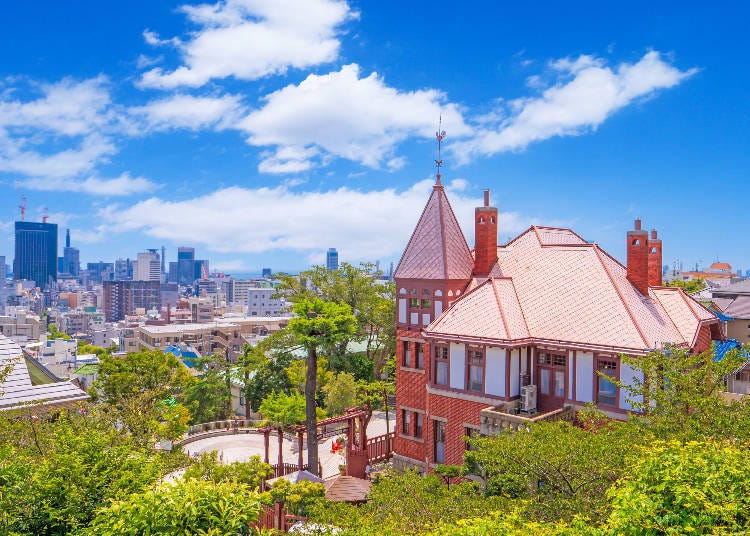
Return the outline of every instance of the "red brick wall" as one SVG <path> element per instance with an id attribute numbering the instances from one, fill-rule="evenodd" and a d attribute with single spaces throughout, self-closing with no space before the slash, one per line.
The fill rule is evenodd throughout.
<path id="1" fill-rule="evenodd" d="M 657 231 L 652 229 L 651 237 L 648 241 L 648 282 L 649 286 L 662 286 L 662 241 L 657 238 Z"/>
<path id="2" fill-rule="evenodd" d="M 630 282 L 634 284 L 642 294 L 648 295 L 648 232 L 644 230 L 640 229 L 640 220 L 636 220 L 636 229 L 627 232 L 627 277 Z"/>
<path id="3" fill-rule="evenodd" d="M 485 207 L 477 207 L 475 211 L 475 259 L 474 274 L 481 277 L 488 275 L 492 266 L 497 258 L 498 211 L 495 207 L 483 206 Z"/>
<path id="4" fill-rule="evenodd" d="M 433 443 L 434 433 L 434 417 L 439 417 L 447 420 L 446 427 L 445 464 L 462 464 L 466 445 L 462 439 L 466 433 L 464 423 L 480 426 L 480 411 L 488 406 L 487 404 L 474 402 L 432 394 L 429 399 L 430 418 L 425 443 L 429 462 L 434 463 Z"/>
<path id="5" fill-rule="evenodd" d="M 692 351 L 698 352 L 702 352 L 710 349 L 712 340 L 710 326 L 703 326 L 700 330 L 696 343 Z"/>
<path id="6" fill-rule="evenodd" d="M 413 371 L 403 368 L 403 337 L 420 338 L 420 331 L 397 329 L 396 374 L 396 438 L 394 444 L 394 453 L 417 460 L 423 461 L 426 453 L 424 447 L 427 436 L 426 431 L 428 423 L 425 415 L 423 425 L 423 442 L 401 437 L 402 425 L 402 414 L 401 410 L 403 406 L 424 411 L 427 409 L 426 392 L 426 386 L 429 379 L 430 355 L 429 346 L 425 343 L 424 352 L 424 372 Z M 411 366 L 414 367 L 416 360 L 415 342 L 408 341 L 411 349 Z M 414 421 L 412 416 L 412 430 L 414 425 Z"/>

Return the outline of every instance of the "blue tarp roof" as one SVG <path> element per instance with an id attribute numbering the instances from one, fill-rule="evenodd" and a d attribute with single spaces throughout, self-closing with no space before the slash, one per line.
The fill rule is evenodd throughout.
<path id="1" fill-rule="evenodd" d="M 182 360 L 185 365 L 191 368 L 195 368 L 196 364 L 195 360 L 199 357 L 197 353 L 192 351 L 185 351 L 181 350 L 179 346 L 175 345 L 169 345 L 165 350 L 166 353 L 170 353 L 174 355 L 178 358 Z"/>
<path id="2" fill-rule="evenodd" d="M 735 339 L 730 338 L 723 342 L 719 342 L 715 343 L 714 350 L 714 356 L 713 361 L 717 362 L 724 358 L 727 352 L 731 350 L 740 348 L 743 346 Z M 745 358 L 750 360 L 750 352 L 746 351 L 742 351 L 741 354 Z"/>

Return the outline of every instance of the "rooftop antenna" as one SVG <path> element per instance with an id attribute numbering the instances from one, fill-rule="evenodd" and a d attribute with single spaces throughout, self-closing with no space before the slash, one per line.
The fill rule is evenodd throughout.
<path id="1" fill-rule="evenodd" d="M 447 133 L 441 128 L 442 124 L 442 114 L 440 114 L 439 119 L 439 127 L 437 132 L 436 130 L 436 137 L 438 145 L 438 157 L 435 161 L 437 169 L 436 186 L 441 186 L 441 176 L 440 169 L 443 163 L 441 156 L 441 144 Z"/>
<path id="2" fill-rule="evenodd" d="M 25 221 L 25 217 L 26 207 L 27 200 L 25 196 L 21 195 L 21 203 L 19 206 L 21 213 L 21 221 Z"/>
<path id="3" fill-rule="evenodd" d="M 48 213 L 48 208 L 46 207 L 43 208 L 42 222 L 45 223 L 47 222 L 49 216 Z"/>

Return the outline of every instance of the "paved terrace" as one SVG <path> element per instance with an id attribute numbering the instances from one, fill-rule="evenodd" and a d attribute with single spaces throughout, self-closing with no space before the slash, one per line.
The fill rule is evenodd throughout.
<path id="1" fill-rule="evenodd" d="M 221 460 L 225 463 L 231 463 L 237 461 L 246 461 L 252 456 L 256 455 L 263 458 L 264 454 L 263 434 L 247 433 L 248 429 L 240 429 L 237 434 L 224 432 L 223 435 L 214 435 L 196 439 L 183 446 L 183 450 L 191 455 L 213 451 L 218 452 Z M 331 437 L 319 443 L 319 459 L 323 469 L 322 478 L 334 476 L 339 473 L 339 465 L 345 463 L 343 453 L 331 453 L 331 446 L 336 437 Z M 367 428 L 367 434 L 368 438 L 386 434 L 386 416 L 384 411 L 374 411 Z M 297 440 L 291 441 L 285 437 L 282 446 L 282 451 L 285 463 L 297 464 L 298 459 L 298 449 Z M 278 457 L 278 440 L 276 434 L 272 433 L 269 442 L 269 463 L 275 464 Z M 395 424 L 395 410 L 389 410 L 389 417 L 390 432 L 394 430 Z M 304 463 L 308 460 L 303 448 Z"/>

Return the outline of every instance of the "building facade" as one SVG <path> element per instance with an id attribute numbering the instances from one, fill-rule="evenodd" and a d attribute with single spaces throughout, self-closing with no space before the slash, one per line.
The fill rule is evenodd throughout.
<path id="1" fill-rule="evenodd" d="M 70 233 L 70 229 L 66 229 L 66 235 L 65 246 L 63 252 L 63 260 L 62 271 L 75 277 L 78 277 L 80 273 L 80 253 L 78 249 L 71 246 Z"/>
<path id="2" fill-rule="evenodd" d="M 20 221 L 15 223 L 15 254 L 13 271 L 15 280 L 25 279 L 34 281 L 39 288 L 45 288 L 49 283 L 57 280 L 57 246 L 58 228 L 56 224 Z"/>
<path id="3" fill-rule="evenodd" d="M 336 248 L 329 248 L 326 254 L 326 269 L 333 271 L 338 270 L 339 262 L 339 256 Z"/>
<path id="4" fill-rule="evenodd" d="M 132 315 L 138 309 L 150 310 L 155 308 L 159 309 L 161 301 L 160 290 L 160 281 L 104 281 L 102 290 L 103 296 L 103 310 L 107 322 L 114 322 L 125 319 L 126 315 Z"/>
<path id="5" fill-rule="evenodd" d="M 161 262 L 159 253 L 155 249 L 151 249 L 144 252 L 138 253 L 134 271 L 133 279 L 139 281 L 161 281 Z"/>
<path id="6" fill-rule="evenodd" d="M 627 383 L 637 378 L 639 373 L 620 361 L 620 354 L 639 356 L 670 343 L 701 350 L 709 348 L 712 338 L 721 338 L 719 322 L 714 314 L 678 289 L 661 287 L 661 242 L 656 232 L 643 230 L 639 221 L 627 235 L 628 257 L 625 267 L 595 244 L 585 240 L 571 230 L 533 226 L 507 244 L 498 246 L 498 210 L 490 205 L 488 191 L 483 205 L 475 210 L 475 248 L 470 250 L 439 179 L 394 273 L 397 292 L 397 436 L 395 442 L 395 464 L 425 469 L 439 463 L 460 464 L 466 447 L 463 437 L 487 432 L 506 415 L 514 415 L 521 409 L 521 396 L 536 396 L 524 400 L 524 409 L 543 417 L 592 402 L 614 418 L 626 418 L 631 407 L 624 393 L 609 377 Z"/>

